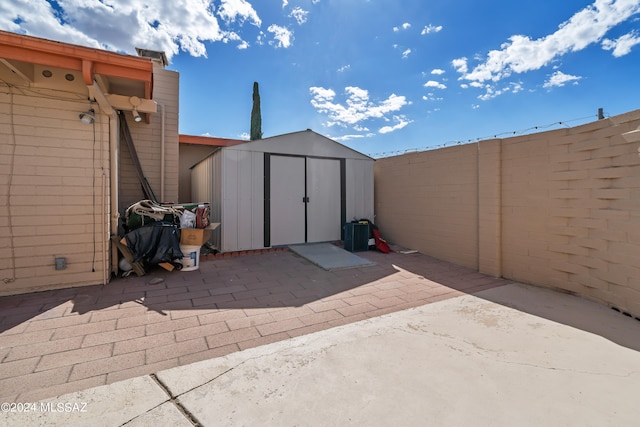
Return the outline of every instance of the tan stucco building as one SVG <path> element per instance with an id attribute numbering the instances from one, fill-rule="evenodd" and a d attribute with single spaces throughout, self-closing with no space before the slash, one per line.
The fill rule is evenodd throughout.
<path id="1" fill-rule="evenodd" d="M 159 200 L 178 202 L 178 73 L 164 69 L 167 64 L 164 53 L 139 50 L 139 57 L 119 54 L 0 31 L 0 199 L 0 295 L 108 282 L 117 265 L 117 257 L 110 243 L 110 235 L 117 233 L 119 213 L 131 203 L 144 198 L 139 176 L 121 131 L 126 121 L 144 177 Z"/>

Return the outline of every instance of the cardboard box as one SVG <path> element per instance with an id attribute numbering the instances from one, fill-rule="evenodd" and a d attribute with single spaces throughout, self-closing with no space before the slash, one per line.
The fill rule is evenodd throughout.
<path id="1" fill-rule="evenodd" d="M 180 230 L 181 236 L 180 240 L 180 244 L 185 245 L 197 246 L 201 246 L 210 239 L 212 231 L 216 229 L 221 223 L 211 223 L 209 226 L 203 229 L 189 228 L 181 228 Z"/>

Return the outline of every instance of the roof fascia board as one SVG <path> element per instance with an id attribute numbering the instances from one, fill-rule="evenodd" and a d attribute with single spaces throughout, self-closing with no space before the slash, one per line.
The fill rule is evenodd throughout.
<path id="1" fill-rule="evenodd" d="M 9 60 L 13 60 L 73 70 L 82 72 L 85 84 L 89 85 L 93 84 L 95 74 L 101 74 L 144 82 L 147 98 L 151 95 L 153 72 L 153 64 L 152 59 L 120 54 L 79 46 L 0 31 L 0 57 Z"/>
<path id="2" fill-rule="evenodd" d="M 251 142 L 246 140 L 238 140 L 222 138 L 211 137 L 179 134 L 179 142 L 184 143 L 202 145 L 218 147 L 225 147 L 237 145 L 246 143 Z"/>

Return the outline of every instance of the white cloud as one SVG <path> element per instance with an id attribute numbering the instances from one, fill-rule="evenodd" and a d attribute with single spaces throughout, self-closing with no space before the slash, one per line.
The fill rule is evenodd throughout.
<path id="1" fill-rule="evenodd" d="M 550 76 L 550 77 L 543 85 L 544 88 L 561 87 L 570 82 L 574 82 L 575 85 L 582 77 L 562 73 L 561 71 L 557 71 Z"/>
<path id="2" fill-rule="evenodd" d="M 430 88 L 429 87 L 433 88 L 442 89 L 446 89 L 446 85 L 437 81 L 429 80 L 424 85 L 424 87 Z"/>
<path id="3" fill-rule="evenodd" d="M 336 71 L 340 72 L 343 72 L 349 69 L 350 69 L 350 64 L 346 64 L 348 65 L 345 65 L 341 67 Z"/>
<path id="4" fill-rule="evenodd" d="M 485 93 L 477 97 L 484 102 L 506 93 L 511 93 L 515 94 L 523 90 L 522 82 L 511 82 L 507 84 L 501 88 L 497 88 L 495 84 L 481 84 L 478 86 L 479 82 L 473 82 L 471 86 L 478 87 L 482 87 L 485 89 Z"/>
<path id="5" fill-rule="evenodd" d="M 345 87 L 346 100 L 344 104 L 336 103 L 334 101 L 336 94 L 333 90 L 320 87 L 310 87 L 310 92 L 312 96 L 311 103 L 317 111 L 328 115 L 330 121 L 326 123 L 329 126 L 337 125 L 343 127 L 348 125 L 352 126 L 369 119 L 384 119 L 386 114 L 398 111 L 408 104 L 406 97 L 392 94 L 386 99 L 378 103 L 371 102 L 369 98 L 369 94 L 367 90 L 356 87 Z"/>
<path id="6" fill-rule="evenodd" d="M 304 10 L 299 7 L 297 7 L 293 9 L 289 15 L 289 17 L 293 17 L 297 22 L 300 25 L 306 23 L 309 12 Z"/>
<path id="7" fill-rule="evenodd" d="M 273 45 L 277 48 L 286 48 L 290 47 L 293 39 L 293 33 L 285 27 L 277 26 L 279 25 L 271 24 L 267 29 L 267 31 L 273 33 L 274 41 L 268 42 Z"/>
<path id="8" fill-rule="evenodd" d="M 407 49 L 402 53 L 402 57 L 403 59 L 407 59 L 409 55 L 410 53 L 411 55 L 412 50 L 409 48 Z"/>
<path id="9" fill-rule="evenodd" d="M 67 0 L 55 2 L 44 0 L 11 0 L 0 2 L 0 28 L 15 32 L 63 42 L 127 53 L 135 55 L 135 47 L 164 51 L 169 59 L 183 50 L 193 56 L 206 56 L 206 42 L 235 41 L 241 39 L 227 27 L 233 23 L 234 30 L 245 23 L 261 26 L 261 20 L 251 4 L 244 0 L 221 0 L 219 7 L 214 9 L 209 1 L 197 0 L 183 0 L 179 2 L 158 1 L 151 4 L 146 0 L 110 0 L 106 2 L 90 2 L 86 0 Z M 57 9 L 52 8 L 51 3 L 57 4 Z"/>
<path id="10" fill-rule="evenodd" d="M 378 130 L 379 133 L 384 134 L 392 132 L 401 129 L 405 127 L 412 122 L 411 120 L 407 120 L 405 116 L 399 116 L 393 115 L 393 119 L 396 123 L 395 125 L 391 126 L 384 126 Z"/>
<path id="11" fill-rule="evenodd" d="M 609 30 L 640 11 L 640 2 L 636 0 L 595 0 L 595 2 L 573 15 L 570 19 L 559 26 L 558 30 L 551 34 L 538 39 L 532 39 L 527 36 L 519 35 L 514 35 L 497 50 L 490 51 L 484 61 L 469 72 L 463 71 L 465 67 L 457 67 L 465 80 L 485 82 L 489 80 L 496 82 L 509 76 L 513 73 L 521 73 L 542 68 L 557 58 L 571 52 L 579 51 L 594 43 L 599 42 Z"/>
<path id="12" fill-rule="evenodd" d="M 620 57 L 629 54 L 634 46 L 640 44 L 640 38 L 637 31 L 633 31 L 620 37 L 615 40 L 605 39 L 602 42 L 602 48 L 606 50 L 612 50 L 613 57 Z"/>
<path id="13" fill-rule="evenodd" d="M 283 0 L 282 5 L 282 7 L 283 9 L 287 7 L 288 5 L 288 0 Z"/>
<path id="14" fill-rule="evenodd" d="M 327 89 L 319 87 L 312 87 L 311 86 L 310 91 L 313 95 L 315 100 L 322 102 L 329 101 L 333 100 L 336 95 L 335 91 L 331 89 Z"/>
<path id="15" fill-rule="evenodd" d="M 425 101 L 441 101 L 445 98 L 439 97 L 434 97 L 436 96 L 432 93 L 428 93 L 427 95 L 423 95 L 422 99 Z"/>
<path id="16" fill-rule="evenodd" d="M 362 126 L 358 125 L 354 125 L 353 128 L 355 130 L 361 132 L 368 132 L 369 130 L 369 128 Z"/>
<path id="17" fill-rule="evenodd" d="M 486 90 L 485 94 L 477 96 L 479 97 L 477 98 L 483 101 L 487 101 L 496 97 L 502 94 L 504 92 L 501 90 L 497 90 L 491 85 L 486 85 Z"/>
<path id="18" fill-rule="evenodd" d="M 452 60 L 452 65 L 457 72 L 462 73 L 462 74 L 467 73 L 468 69 L 468 59 L 465 57 L 464 57 Z"/>
<path id="19" fill-rule="evenodd" d="M 523 90 L 524 88 L 522 84 L 522 82 L 511 82 L 510 84 L 511 88 L 511 92 L 515 94 Z"/>
<path id="20" fill-rule="evenodd" d="M 373 133 L 369 133 L 367 134 L 356 134 L 346 135 L 335 137 L 331 137 L 331 140 L 332 139 L 339 142 L 344 142 L 353 139 L 357 139 L 371 137 L 375 136 L 375 134 Z"/>
<path id="21" fill-rule="evenodd" d="M 431 72 L 432 75 L 440 75 L 445 74 L 445 71 L 441 69 L 433 69 Z"/>
<path id="22" fill-rule="evenodd" d="M 241 22 L 248 21 L 259 27 L 261 24 L 261 20 L 251 4 L 245 0 L 221 0 L 221 4 L 216 13 L 224 20 L 230 22 Z M 189 3 L 195 3 L 194 1 Z M 201 0 L 199 3 L 203 3 Z"/>
<path id="23" fill-rule="evenodd" d="M 400 31 L 402 28 L 402 30 L 406 30 L 410 28 L 411 26 L 411 24 L 409 23 L 403 23 L 400 27 L 396 26 L 397 27 L 393 27 L 393 31 L 396 32 Z"/>
<path id="24" fill-rule="evenodd" d="M 421 30 L 421 35 L 424 35 L 432 33 L 440 32 L 443 28 L 443 26 L 435 26 L 431 24 L 429 25 L 424 27 L 422 31 Z"/>

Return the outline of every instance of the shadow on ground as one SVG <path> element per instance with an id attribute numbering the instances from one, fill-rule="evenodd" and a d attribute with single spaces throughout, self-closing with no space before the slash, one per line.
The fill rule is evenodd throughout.
<path id="1" fill-rule="evenodd" d="M 596 334 L 626 347 L 640 352 L 640 340 L 624 331 L 612 330 L 608 325 L 594 322 L 587 316 L 573 310 L 548 309 L 553 305 L 531 305 L 521 299 L 514 301 L 502 293 L 481 292 L 486 289 L 514 282 L 489 277 L 469 268 L 459 266 L 421 254 L 382 253 L 371 251 L 357 254 L 375 262 L 372 266 L 334 271 L 326 271 L 292 252 L 281 252 L 202 261 L 199 270 L 187 272 L 169 272 L 159 268 L 150 270 L 148 275 L 141 277 L 115 278 L 107 285 L 88 286 L 5 297 L 0 297 L 0 332 L 11 329 L 30 319 L 42 319 L 70 315 L 68 302 L 72 304 L 71 313 L 83 314 L 101 310 L 118 308 L 122 304 L 137 304 L 162 315 L 175 310 L 208 310 L 249 309 L 271 307 L 297 307 L 378 281 L 388 283 L 416 283 L 416 293 L 422 287 L 437 297 L 438 291 L 450 298 L 454 290 L 460 295 L 480 292 L 479 297 L 537 316 Z M 549 292 L 548 298 L 553 299 L 563 294 Z M 611 316 L 623 316 L 611 310 Z"/>

